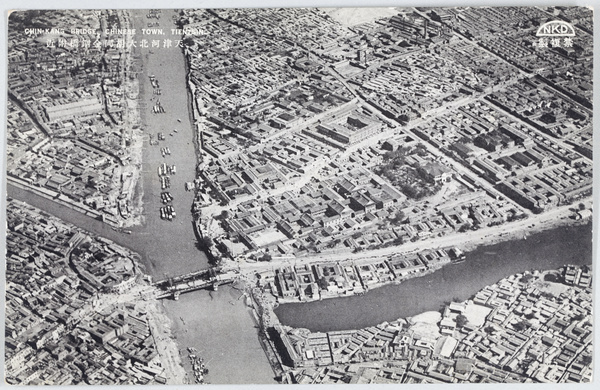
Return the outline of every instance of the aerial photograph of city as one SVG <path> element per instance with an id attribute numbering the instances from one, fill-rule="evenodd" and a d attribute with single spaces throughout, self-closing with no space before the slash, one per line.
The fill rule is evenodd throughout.
<path id="1" fill-rule="evenodd" d="M 515 6 L 509 7 L 257 8 L 197 9 L 81 9 L 21 10 L 8 13 L 5 142 L 5 229 L 4 382 L 13 385 L 354 384 L 547 383 L 589 383 L 593 381 L 592 197 L 593 177 L 593 9 L 579 6 Z"/>

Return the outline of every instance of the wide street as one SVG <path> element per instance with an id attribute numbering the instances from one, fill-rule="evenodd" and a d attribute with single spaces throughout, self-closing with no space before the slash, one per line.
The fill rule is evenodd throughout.
<path id="1" fill-rule="evenodd" d="M 224 268 L 239 269 L 241 273 L 252 274 L 257 272 L 268 271 L 283 266 L 294 265 L 298 266 L 316 263 L 336 262 L 348 260 L 358 262 L 384 258 L 397 254 L 417 252 L 432 249 L 452 247 L 457 247 L 465 251 L 471 250 L 481 245 L 490 245 L 495 243 L 512 239 L 522 239 L 530 234 L 568 223 L 567 219 L 574 215 L 573 205 L 565 205 L 540 214 L 532 214 L 528 218 L 506 223 L 501 225 L 482 228 L 474 231 L 469 231 L 462 233 L 454 233 L 439 237 L 434 237 L 414 242 L 363 252 L 353 253 L 349 251 L 314 255 L 298 258 L 291 258 L 279 259 L 275 257 L 269 262 L 228 262 Z M 591 198 L 583 202 L 587 207 L 591 207 Z"/>

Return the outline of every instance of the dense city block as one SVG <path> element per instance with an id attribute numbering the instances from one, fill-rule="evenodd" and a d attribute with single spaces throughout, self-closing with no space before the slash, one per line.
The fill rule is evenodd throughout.
<path id="1" fill-rule="evenodd" d="M 281 383 L 591 383 L 593 347 L 591 240 L 558 263 L 535 257 L 535 268 L 502 268 L 502 273 L 455 299 L 441 289 L 410 290 L 413 295 L 436 294 L 436 309 L 419 307 L 416 315 L 398 315 L 346 330 L 317 331 L 285 325 L 276 312 L 282 307 L 359 300 L 376 289 L 400 288 L 453 268 L 468 270 L 452 283 L 478 278 L 473 252 L 496 245 L 529 242 L 534 253 L 541 233 L 555 232 L 566 248 L 576 233 L 591 227 L 593 174 L 592 11 L 589 7 L 543 7 L 182 9 L 178 10 L 32 10 L 12 12 L 8 18 L 6 262 L 5 373 L 9 384 L 154 384 L 231 383 L 263 363 L 262 377 Z M 247 362 L 232 361 L 254 349 L 261 353 Z M 495 252 L 484 252 L 488 266 L 500 259 Z M 375 306 L 391 311 L 383 299 Z M 225 303 L 216 310 L 207 301 Z"/>

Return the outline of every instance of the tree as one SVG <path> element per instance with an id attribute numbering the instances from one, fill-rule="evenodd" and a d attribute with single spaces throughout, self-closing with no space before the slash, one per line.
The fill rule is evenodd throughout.
<path id="1" fill-rule="evenodd" d="M 396 238 L 392 241 L 393 245 L 401 245 L 405 242 L 404 241 L 403 237 L 398 237 Z"/>
<path id="2" fill-rule="evenodd" d="M 549 273 L 544 276 L 544 281 L 550 282 L 554 282 L 555 283 L 560 281 L 560 279 L 558 275 L 554 273 Z"/>
<path id="3" fill-rule="evenodd" d="M 208 236 L 204 236 L 202 237 L 202 241 L 203 245 L 207 248 L 211 248 L 214 244 L 214 241 Z"/>
<path id="4" fill-rule="evenodd" d="M 272 260 L 272 255 L 268 253 L 265 253 L 261 258 L 260 256 L 259 261 L 263 261 L 268 262 Z"/>
<path id="5" fill-rule="evenodd" d="M 535 313 L 534 312 L 530 312 L 528 313 L 523 316 L 527 319 L 533 319 L 535 317 Z"/>
<path id="6" fill-rule="evenodd" d="M 190 47 L 188 46 L 192 46 L 196 43 L 194 43 L 194 39 L 190 36 L 188 36 L 183 39 L 183 43 L 184 45 Z"/>
<path id="7" fill-rule="evenodd" d="M 585 204 L 583 203 L 579 203 L 578 206 L 579 210 L 585 210 L 586 208 Z"/>
<path id="8" fill-rule="evenodd" d="M 517 323 L 513 326 L 515 330 L 521 332 L 529 328 L 532 325 L 527 321 L 524 320 Z"/>
<path id="9" fill-rule="evenodd" d="M 214 253 L 210 256 L 209 257 L 209 264 L 214 268 L 218 269 L 221 265 L 223 261 L 223 257 L 219 254 L 218 253 Z"/>
<path id="10" fill-rule="evenodd" d="M 421 143 L 418 143 L 415 148 L 415 150 L 418 155 L 423 157 L 424 156 L 427 154 L 427 150 L 425 146 Z"/>
<path id="11" fill-rule="evenodd" d="M 579 313 L 572 317 L 573 321 L 580 321 L 584 319 L 586 317 L 581 313 Z"/>
<path id="12" fill-rule="evenodd" d="M 459 314 L 456 318 L 456 325 L 459 329 L 465 326 L 468 321 L 467 317 L 462 314 Z"/>
<path id="13" fill-rule="evenodd" d="M 391 222 L 395 224 L 399 224 L 403 222 L 405 218 L 405 214 L 403 211 L 399 210 L 400 211 L 397 211 L 393 218 L 392 217 Z"/>
<path id="14" fill-rule="evenodd" d="M 327 289 L 329 283 L 328 282 L 327 278 L 324 276 L 318 280 L 318 282 L 319 288 L 323 290 Z"/>
<path id="15" fill-rule="evenodd" d="M 592 356 L 590 355 L 585 355 L 587 356 L 583 356 L 581 360 L 584 365 L 590 365 L 592 362 Z"/>
<path id="16" fill-rule="evenodd" d="M 472 225 L 470 224 L 472 223 L 466 222 L 459 228 L 458 232 L 462 233 L 467 231 L 467 230 L 471 229 Z"/>
<path id="17" fill-rule="evenodd" d="M 535 279 L 534 275 L 530 274 L 526 274 L 521 277 L 519 281 L 521 283 L 529 283 L 534 277 Z"/>

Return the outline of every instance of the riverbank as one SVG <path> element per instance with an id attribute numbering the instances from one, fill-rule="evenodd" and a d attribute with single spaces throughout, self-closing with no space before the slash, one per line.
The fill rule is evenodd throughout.
<path id="1" fill-rule="evenodd" d="M 140 81 L 139 76 L 143 74 L 144 70 L 144 63 L 140 61 L 141 55 L 140 47 L 133 46 L 130 52 L 131 62 L 129 65 L 129 75 L 130 79 L 126 80 L 127 86 L 129 89 L 126 94 L 128 108 L 132 108 L 128 111 L 127 116 L 134 118 L 137 129 L 131 129 L 132 144 L 134 149 L 133 157 L 131 163 L 137 167 L 134 173 L 134 177 L 135 187 L 130 189 L 132 194 L 130 203 L 131 211 L 131 216 L 122 226 L 128 228 L 142 225 L 144 222 L 143 214 L 144 210 L 143 199 L 143 180 L 142 169 L 143 165 L 144 131 L 143 123 L 146 123 L 143 108 L 145 109 L 142 97 L 145 96 L 144 89 L 144 83 Z"/>
<path id="2" fill-rule="evenodd" d="M 195 134 L 194 127 L 188 112 L 188 97 L 185 64 L 181 50 L 175 43 L 182 38 L 169 33 L 175 26 L 173 22 L 174 11 L 162 10 L 159 19 L 147 18 L 148 10 L 136 10 L 134 19 L 136 29 L 140 30 L 147 27 L 147 23 L 160 23 L 156 28 L 161 29 L 165 34 L 161 36 L 160 44 L 171 42 L 171 46 L 150 47 L 140 48 L 140 60 L 143 64 L 143 71 L 139 73 L 140 85 L 140 103 L 144 134 L 144 143 L 141 184 L 139 190 L 142 197 L 143 213 L 143 226 L 131 228 L 133 232 L 146 242 L 148 269 L 154 278 L 159 279 L 197 271 L 208 267 L 208 261 L 204 252 L 199 249 L 193 230 L 193 221 L 190 211 L 194 198 L 194 193 L 185 190 L 185 183 L 195 180 L 196 174 L 196 151 L 194 143 Z M 160 195 L 167 191 L 173 199 L 169 202 L 177 216 L 170 221 L 161 218 L 160 209 L 165 206 Z M 157 171 L 158 167 L 163 164 L 176 167 L 176 172 L 169 175 L 170 185 L 165 188 Z M 164 109 L 165 113 L 156 113 L 151 109 L 158 104 Z M 169 148 L 171 154 L 163 154 L 162 148 Z M 158 133 L 162 133 L 165 139 L 158 142 Z M 159 144 L 151 144 L 150 139 L 156 140 Z"/>
<path id="3" fill-rule="evenodd" d="M 165 34 L 161 38 L 161 42 L 171 40 L 174 46 L 141 49 L 144 70 L 140 76 L 142 88 L 141 100 L 149 103 L 142 115 L 144 122 L 144 158 L 142 176 L 144 219 L 144 226 L 133 228 L 132 237 L 143 238 L 150 272 L 155 279 L 163 279 L 167 276 L 176 276 L 208 268 L 208 259 L 195 236 L 191 209 L 196 193 L 185 190 L 185 183 L 194 181 L 199 153 L 198 136 L 194 118 L 190 111 L 192 95 L 188 87 L 188 69 L 182 49 L 174 44 L 182 38 L 171 33 L 176 12 L 170 10 L 161 10 L 159 19 L 152 19 Z M 178 301 L 164 299 L 161 304 L 167 314 L 177 348 L 187 375 L 185 380 L 179 384 L 195 382 L 188 347 L 196 348 L 194 354 L 202 358 L 208 372 L 204 377 L 205 383 L 275 383 L 272 372 L 261 346 L 251 312 L 246 306 L 240 292 L 230 287 L 222 286 L 215 292 L 201 290 L 182 294 Z M 164 206 L 160 197 L 160 192 L 169 191 L 173 197 L 173 206 L 177 212 L 177 217 L 171 222 L 160 218 L 159 209 Z M 162 191 L 156 168 L 163 163 L 177 166 L 177 173 L 171 175 L 171 188 Z M 147 11 L 139 10 L 136 14 L 136 29 L 145 27 Z M 156 139 L 159 132 L 164 134 L 165 140 L 156 145 L 149 145 L 149 137 Z M 151 113 L 151 108 L 159 100 L 166 113 Z M 158 82 L 159 96 L 150 82 L 150 75 Z M 163 156 L 159 150 L 168 146 L 173 154 Z"/>
<path id="4" fill-rule="evenodd" d="M 568 266 L 553 269 L 512 274 L 480 289 L 468 299 L 447 301 L 438 311 L 427 311 L 414 316 L 392 320 L 354 330 L 324 333 L 278 325 L 272 330 L 283 358 L 289 367 L 282 382 L 303 384 L 336 383 L 528 383 L 591 382 L 593 357 L 592 272 L 588 266 Z M 448 366 L 457 366 L 462 364 L 477 366 L 471 370 L 448 370 Z M 529 359 L 542 353 L 543 360 Z"/>
<path id="5" fill-rule="evenodd" d="M 396 319 L 409 317 L 425 311 L 438 310 L 445 301 L 454 298 L 461 300 L 467 299 L 477 291 L 509 275 L 530 270 L 558 268 L 566 264 L 584 265 L 592 263 L 592 237 L 591 222 L 582 225 L 564 226 L 530 235 L 526 241 L 522 239 L 481 246 L 467 253 L 465 262 L 446 266 L 438 271 L 425 276 L 408 280 L 398 284 L 387 285 L 370 291 L 365 295 L 303 303 L 292 303 L 279 305 L 274 311 L 281 323 L 297 328 L 307 328 L 313 331 L 324 331 L 357 329 Z"/>
<path id="6" fill-rule="evenodd" d="M 283 304 L 287 303 L 310 302 L 319 301 L 325 299 L 332 299 L 363 295 L 369 291 L 389 285 L 394 284 L 399 284 L 410 279 L 426 276 L 437 271 L 443 267 L 452 264 L 460 263 L 464 260 L 465 256 L 461 256 L 453 259 L 448 258 L 431 260 L 427 261 L 427 268 L 409 273 L 403 276 L 398 275 L 394 276 L 388 272 L 388 276 L 382 275 L 378 275 L 381 279 L 376 284 L 369 279 L 368 284 L 363 283 L 363 288 L 358 289 L 352 285 L 351 280 L 346 279 L 344 283 L 348 285 L 348 289 L 339 289 L 332 292 L 327 289 L 319 289 L 318 293 L 313 292 L 312 297 L 311 295 L 293 296 L 281 296 L 277 298 L 278 303 Z M 529 235 L 545 231 L 548 225 L 540 224 L 539 229 L 532 228 L 529 234 L 527 232 L 515 231 L 505 235 L 506 240 L 494 239 L 489 239 L 485 240 L 485 244 L 480 242 L 470 247 L 470 252 L 481 246 L 488 246 L 498 244 L 505 241 L 522 240 L 526 240 Z M 376 265 L 382 263 L 382 258 L 377 258 L 373 257 L 369 259 L 339 261 L 335 263 L 342 268 L 364 265 Z M 568 220 L 568 223 L 560 226 L 575 226 L 588 223 L 584 220 Z M 456 250 L 456 248 L 441 248 L 448 252 L 452 249 Z M 414 252 L 413 256 L 418 255 L 420 252 Z M 387 267 L 393 267 L 388 262 Z"/>
<path id="7" fill-rule="evenodd" d="M 147 319 L 161 363 L 165 371 L 162 375 L 166 380 L 166 384 L 175 385 L 186 383 L 186 372 L 183 367 L 182 357 L 175 339 L 175 334 L 172 330 L 171 322 L 161 301 L 153 300 L 151 302 L 147 302 L 144 308 L 146 311 Z"/>
<path id="8" fill-rule="evenodd" d="M 223 265 L 223 269 L 238 269 L 243 273 L 251 274 L 275 268 L 288 266 L 291 261 L 297 266 L 309 265 L 315 263 L 338 262 L 348 260 L 375 260 L 399 254 L 407 254 L 450 247 L 457 247 L 465 252 L 475 250 L 482 246 L 493 245 L 508 241 L 521 240 L 531 235 L 565 226 L 572 226 L 587 222 L 570 218 L 575 215 L 574 205 L 565 205 L 547 211 L 541 214 L 535 214 L 525 219 L 505 223 L 501 225 L 486 227 L 475 230 L 470 230 L 462 233 L 456 232 L 440 237 L 435 237 L 385 248 L 370 250 L 366 252 L 352 253 L 348 252 L 329 254 L 315 254 L 299 258 L 287 259 L 274 259 L 269 262 L 241 262 L 228 261 Z M 591 210 L 592 198 L 587 198 L 579 201 Z"/>
<path id="9" fill-rule="evenodd" d="M 186 348 L 191 347 L 198 349 L 198 355 L 204 357 L 205 364 L 209 371 L 205 377 L 206 383 L 217 384 L 247 384 L 252 383 L 263 384 L 276 383 L 273 373 L 258 339 L 257 326 L 252 318 L 251 309 L 246 305 L 244 292 L 232 287 L 221 286 L 216 292 L 201 291 L 181 295 L 178 301 L 164 300 L 164 306 L 173 324 L 173 333 L 181 354 L 185 354 Z M 187 361 L 183 361 L 187 373 L 191 372 L 191 364 Z"/>

